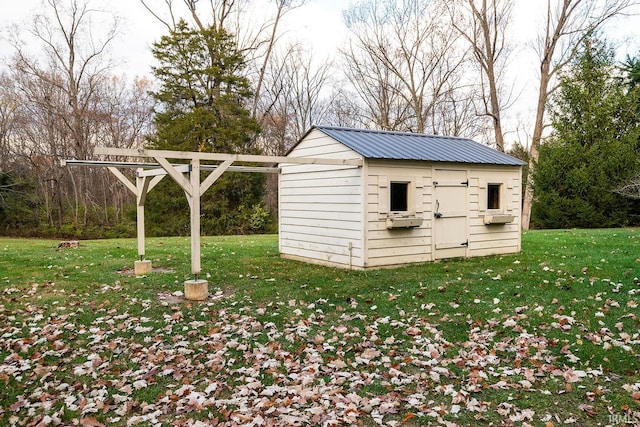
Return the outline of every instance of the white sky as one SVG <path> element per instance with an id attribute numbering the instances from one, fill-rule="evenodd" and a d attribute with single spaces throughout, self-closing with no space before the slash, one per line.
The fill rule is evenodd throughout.
<path id="1" fill-rule="evenodd" d="M 514 19 L 511 29 L 513 40 L 518 46 L 510 58 L 510 64 L 519 72 L 512 73 L 514 80 L 513 92 L 519 97 L 508 113 L 513 123 L 505 129 L 512 132 L 519 124 L 530 125 L 537 88 L 537 68 L 539 64 L 535 54 L 526 41 L 531 40 L 542 20 L 542 10 L 547 2 L 542 0 L 515 0 Z M 94 6 L 115 11 L 122 19 L 120 37 L 113 46 L 113 55 L 119 65 L 119 71 L 131 77 L 136 76 L 150 75 L 153 58 L 150 52 L 150 45 L 166 32 L 166 28 L 148 13 L 138 0 L 94 0 Z M 319 59 L 330 57 L 341 44 L 347 33 L 342 16 L 342 11 L 358 1 L 354 0 L 309 0 L 308 4 L 287 15 L 288 36 L 295 38 L 314 52 Z M 0 70 L 2 61 L 10 56 L 11 49 L 6 40 L 9 28 L 14 25 L 28 28 L 35 14 L 43 10 L 43 0 L 0 0 Z M 617 58 L 622 59 L 628 54 L 634 56 L 640 53 L 640 15 L 620 19 L 610 25 L 611 30 L 606 33 L 607 39 L 619 46 Z M 162 5 L 165 0 L 148 0 L 152 4 Z M 507 134 L 507 140 L 513 140 L 516 136 Z"/>
<path id="2" fill-rule="evenodd" d="M 114 56 L 124 72 L 128 75 L 149 75 L 153 58 L 150 51 L 150 46 L 167 32 L 167 28 L 157 21 L 142 5 L 138 0 L 93 0 L 93 6 L 116 13 L 122 21 L 120 25 L 120 34 L 116 43 L 111 45 Z M 287 34 L 294 37 L 315 50 L 323 56 L 327 55 L 340 44 L 346 33 L 342 18 L 342 10 L 349 7 L 353 0 L 309 0 L 308 4 L 286 15 L 286 23 L 291 29 Z M 11 48 L 7 41 L 9 29 L 14 25 L 24 29 L 30 26 L 34 16 L 44 9 L 43 0 L 0 0 L 0 61 L 11 56 Z M 157 4 L 160 11 L 167 10 L 163 0 L 149 0 L 148 4 Z"/>
<path id="3" fill-rule="evenodd" d="M 166 28 L 148 13 L 138 0 L 93 0 L 94 6 L 113 11 L 121 18 L 121 33 L 117 42 L 112 46 L 114 50 L 113 54 L 118 60 L 124 73 L 134 75 L 150 74 L 150 66 L 153 60 L 150 50 L 150 45 L 166 32 Z M 330 55 L 344 41 L 347 31 L 342 18 L 342 11 L 358 0 L 308 0 L 307 4 L 287 15 L 288 35 L 294 37 L 318 53 L 320 57 Z M 43 0 L 0 0 L 0 60 L 8 58 L 11 53 L 11 49 L 6 40 L 10 28 L 15 25 L 23 28 L 29 26 L 35 14 L 43 10 L 44 6 Z M 542 19 L 541 10 L 547 2 L 541 0 L 516 0 L 512 34 L 516 42 L 521 44 L 531 39 Z M 609 39 L 620 46 L 618 55 L 622 59 L 627 54 L 634 56 L 640 51 L 640 15 L 618 21 L 614 32 L 606 33 Z M 520 68 L 536 68 L 536 59 L 531 50 L 525 46 L 521 46 L 516 52 L 513 59 Z M 148 3 L 158 5 L 161 11 L 164 0 L 148 0 Z"/>

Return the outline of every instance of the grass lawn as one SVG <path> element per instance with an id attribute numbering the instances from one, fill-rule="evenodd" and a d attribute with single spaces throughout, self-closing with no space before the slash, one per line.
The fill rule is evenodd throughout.
<path id="1" fill-rule="evenodd" d="M 136 240 L 82 241 L 79 249 L 56 249 L 57 241 L 0 239 L 0 425 L 365 425 L 447 425 L 542 426 L 637 425 L 640 421 L 640 229 L 525 231 L 522 254 L 446 261 L 386 270 L 352 272 L 280 259 L 276 236 L 203 237 L 202 271 L 209 281 L 210 299 L 199 304 L 182 300 L 183 280 L 190 278 L 190 246 L 187 238 L 156 238 L 147 240 L 147 256 L 159 271 L 140 278 L 130 273 L 136 254 Z"/>

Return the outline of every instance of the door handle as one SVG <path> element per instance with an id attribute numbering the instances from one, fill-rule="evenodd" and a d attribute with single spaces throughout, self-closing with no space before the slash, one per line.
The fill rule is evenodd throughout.
<path id="1" fill-rule="evenodd" d="M 439 212 L 439 200 L 436 200 L 434 213 L 434 217 L 437 219 L 442 217 L 442 213 Z"/>

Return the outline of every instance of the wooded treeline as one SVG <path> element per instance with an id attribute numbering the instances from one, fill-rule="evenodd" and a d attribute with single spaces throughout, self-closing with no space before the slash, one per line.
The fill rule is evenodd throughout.
<path id="1" fill-rule="evenodd" d="M 537 52 L 537 97 L 532 101 L 518 98 L 510 65 L 520 46 L 513 41 L 518 29 L 513 27 L 514 2 L 506 0 L 362 0 L 343 12 L 350 34 L 332 58 L 324 58 L 286 35 L 286 20 L 311 0 L 270 0 L 267 6 L 252 0 L 139 0 L 151 15 L 166 27 L 166 34 L 153 45 L 152 79 L 118 75 L 111 55 L 120 30 L 118 19 L 94 0 L 48 1 L 29 27 L 11 32 L 12 56 L 1 59 L 0 84 L 0 234 L 93 237 L 133 235 L 135 228 L 134 196 L 103 168 L 64 168 L 60 160 L 92 158 L 93 147 L 150 148 L 282 155 L 314 124 L 361 127 L 470 137 L 526 160 L 537 185 L 528 185 L 523 204 L 523 226 L 603 226 L 632 224 L 638 207 L 624 198 L 637 194 L 638 158 L 637 58 L 627 58 L 627 64 L 616 64 L 611 54 L 601 69 L 612 97 L 621 102 L 607 110 L 596 105 L 590 114 L 600 113 L 600 120 L 567 132 L 588 107 L 568 97 L 569 75 L 578 75 L 593 40 L 605 38 L 608 21 L 638 11 L 638 0 L 552 0 L 546 4 L 537 36 L 528 42 Z M 227 173 L 204 197 L 202 233 L 217 234 L 273 231 L 277 205 L 277 178 L 270 176 Z M 168 179 L 148 195 L 148 234 L 185 234 L 189 231 L 186 199 Z M 579 132 L 595 127 L 617 129 L 594 136 L 589 146 L 606 153 L 610 149 L 629 161 L 610 167 L 614 171 L 594 180 L 595 169 L 585 166 L 590 157 L 566 141 L 583 141 Z M 570 203 L 589 213 L 572 215 L 573 221 L 554 222 L 549 206 L 564 214 L 567 204 L 550 202 L 549 195 Z M 533 123 L 506 124 L 512 108 L 519 103 L 530 102 Z M 584 170 L 574 192 L 567 193 L 566 174 L 542 181 L 569 167 Z M 569 165 L 563 153 L 570 149 L 579 152 Z M 611 220 L 611 206 L 622 206 Z M 527 138 L 513 137 L 523 127 Z M 607 205 L 595 203 L 606 197 Z"/>

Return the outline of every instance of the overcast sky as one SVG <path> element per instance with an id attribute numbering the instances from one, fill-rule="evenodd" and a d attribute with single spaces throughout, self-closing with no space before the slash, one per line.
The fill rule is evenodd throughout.
<path id="1" fill-rule="evenodd" d="M 130 77 L 150 75 L 153 58 L 150 52 L 150 45 L 167 32 L 166 28 L 150 15 L 138 0 L 94 0 L 94 5 L 117 14 L 121 19 L 119 39 L 112 46 L 114 58 L 120 72 Z M 514 79 L 513 87 L 518 99 L 509 111 L 512 120 L 521 121 L 516 116 L 522 114 L 529 117 L 535 100 L 537 88 L 536 75 L 539 63 L 530 43 L 541 26 L 546 0 L 516 0 L 511 31 L 512 42 L 517 46 L 509 61 L 511 67 L 515 67 L 519 71 L 510 73 Z M 313 51 L 318 58 L 330 57 L 342 43 L 347 33 L 341 13 L 357 0 L 309 0 L 306 5 L 287 15 L 288 36 L 296 39 Z M 28 27 L 36 14 L 44 10 L 44 0 L 0 0 L 0 60 L 10 57 L 11 49 L 5 39 L 11 26 Z M 623 60 L 627 54 L 634 56 L 640 53 L 640 15 L 616 20 L 609 27 L 605 37 L 618 46 L 618 59 Z M 165 0 L 148 0 L 150 4 L 163 5 Z M 258 0 L 266 3 L 271 0 Z"/>
<path id="2" fill-rule="evenodd" d="M 124 72 L 133 75 L 150 74 L 150 66 L 153 60 L 150 50 L 151 44 L 167 32 L 166 27 L 159 23 L 142 5 L 138 0 L 94 0 L 94 5 L 117 14 L 121 21 L 118 41 L 112 45 L 113 53 Z M 326 56 L 335 49 L 345 36 L 346 28 L 342 19 L 342 10 L 350 6 L 352 0 L 310 0 L 305 6 L 290 13 L 287 17 L 286 25 L 291 29 L 286 33 Z M 8 31 L 13 26 L 28 27 L 36 14 L 44 10 L 43 0 L 0 0 L 0 59 L 5 59 L 11 55 L 11 49 L 7 42 Z M 147 4 L 158 4 L 161 11 L 164 0 L 150 0 Z"/>
<path id="3" fill-rule="evenodd" d="M 148 13 L 138 0 L 94 0 L 94 4 L 118 14 L 122 21 L 121 32 L 118 43 L 114 44 L 114 55 L 120 59 L 123 70 L 130 74 L 148 74 L 151 62 L 150 45 L 166 32 L 166 28 Z M 298 39 L 310 48 L 317 49 L 321 55 L 328 55 L 339 46 L 344 38 L 346 31 L 341 12 L 355 2 L 353 0 L 309 0 L 308 4 L 287 16 L 287 24 L 291 30 L 289 34 Z M 11 52 L 6 42 L 7 31 L 13 25 L 28 26 L 35 14 L 43 10 L 43 0 L 0 0 L 0 46 L 0 58 L 7 58 Z M 512 37 L 524 40 L 531 37 L 537 23 L 541 22 L 541 8 L 546 2 L 539 0 L 516 0 Z M 614 42 L 622 44 L 619 55 L 623 58 L 626 53 L 634 55 L 640 50 L 640 15 L 619 22 Z M 157 4 L 162 6 L 163 0 L 150 0 L 150 4 Z"/>

